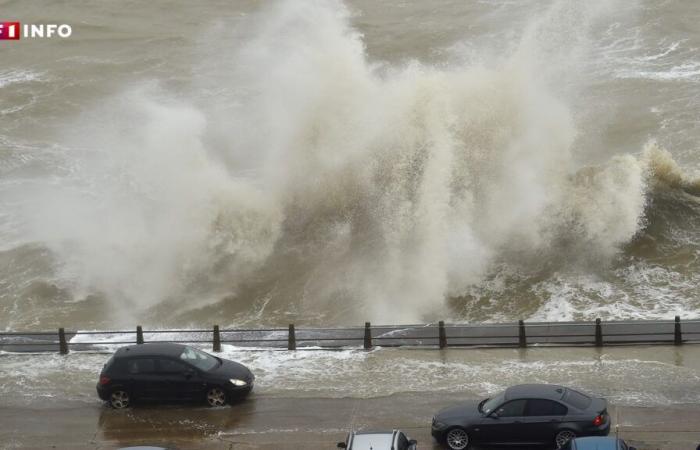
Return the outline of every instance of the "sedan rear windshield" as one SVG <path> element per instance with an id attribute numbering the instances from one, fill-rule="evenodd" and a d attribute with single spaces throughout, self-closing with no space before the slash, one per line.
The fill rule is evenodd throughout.
<path id="1" fill-rule="evenodd" d="M 202 370 L 207 371 L 213 368 L 218 365 L 218 360 L 214 357 L 206 353 L 191 347 L 186 347 L 183 351 L 180 356 L 181 359 L 197 367 Z"/>
<path id="2" fill-rule="evenodd" d="M 592 402 L 591 398 L 583 394 L 568 388 L 563 398 L 565 402 L 581 410 L 584 410 L 588 408 Z"/>

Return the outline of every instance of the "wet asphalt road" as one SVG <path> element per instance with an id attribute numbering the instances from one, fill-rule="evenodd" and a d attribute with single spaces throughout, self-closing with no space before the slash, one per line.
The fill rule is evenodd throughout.
<path id="1" fill-rule="evenodd" d="M 36 406 L 30 408 L 0 407 L 0 448 L 31 448 L 110 449 L 133 445 L 155 445 L 184 449 L 333 449 L 349 429 L 382 429 L 401 428 L 411 437 L 418 440 L 420 449 L 440 449 L 430 436 L 430 420 L 435 411 L 459 399 L 457 395 L 424 393 L 413 393 L 368 399 L 346 398 L 287 398 L 254 395 L 233 407 L 209 408 L 202 406 L 166 406 L 144 405 L 121 411 L 112 410 L 97 401 L 87 404 L 80 402 L 47 402 L 46 407 Z M 615 424 L 620 424 L 620 435 L 641 450 L 694 450 L 700 441 L 700 406 L 689 405 L 669 408 L 609 408 Z"/>

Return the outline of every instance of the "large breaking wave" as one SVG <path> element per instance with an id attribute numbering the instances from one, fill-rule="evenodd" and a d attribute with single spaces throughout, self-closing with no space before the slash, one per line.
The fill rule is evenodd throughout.
<path id="1" fill-rule="evenodd" d="M 553 6 L 524 35 L 510 56 L 481 63 L 430 66 L 414 61 L 392 66 L 368 61 L 361 35 L 351 27 L 352 12 L 337 2 L 295 1 L 271 5 L 250 19 L 226 61 L 207 61 L 207 70 L 195 71 L 191 95 L 176 94 L 150 81 L 106 100 L 66 126 L 57 151 L 61 162 L 56 178 L 29 191 L 22 214 L 28 224 L 26 240 L 50 249 L 57 283 L 50 296 L 65 295 L 73 301 L 106 302 L 105 311 L 129 324 L 138 316 L 150 321 L 198 321 L 217 315 L 260 322 L 292 320 L 347 322 L 362 320 L 403 322 L 445 317 L 476 319 L 512 317 L 529 310 L 516 302 L 519 295 L 541 296 L 563 272 L 589 273 L 591 267 L 613 267 L 621 255 L 632 255 L 654 237 L 645 236 L 655 193 L 673 191 L 673 199 L 698 194 L 700 183 L 683 173 L 668 153 L 652 142 L 638 155 L 620 154 L 599 165 L 581 167 L 573 152 L 577 131 L 574 115 L 555 82 L 586 42 L 585 30 L 567 38 L 567 47 L 552 49 L 552 34 L 563 34 L 575 16 L 597 21 L 601 5 Z M 509 281 L 519 288 L 499 304 L 499 294 L 511 275 L 528 281 Z M 571 318 L 571 312 L 545 309 L 534 312 L 536 317 Z"/>

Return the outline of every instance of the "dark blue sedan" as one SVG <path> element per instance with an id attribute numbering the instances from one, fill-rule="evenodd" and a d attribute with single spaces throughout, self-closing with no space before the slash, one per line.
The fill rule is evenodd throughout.
<path id="1" fill-rule="evenodd" d="M 636 450 L 636 448 L 628 446 L 622 439 L 611 437 L 584 437 L 580 438 L 576 438 L 568 442 L 561 450 Z"/>

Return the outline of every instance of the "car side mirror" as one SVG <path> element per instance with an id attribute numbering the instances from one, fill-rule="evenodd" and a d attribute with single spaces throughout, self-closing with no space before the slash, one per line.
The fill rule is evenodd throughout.
<path id="1" fill-rule="evenodd" d="M 345 442 L 339 442 L 337 445 L 338 448 L 341 448 L 345 449 L 347 446 Z"/>
<path id="2" fill-rule="evenodd" d="M 628 447 L 628 450 L 637 450 L 637 448 L 635 447 Z"/>
<path id="3" fill-rule="evenodd" d="M 417 440 L 413 439 L 412 439 L 408 441 L 409 447 L 414 448 L 417 444 Z"/>
<path id="4" fill-rule="evenodd" d="M 195 371 L 191 369 L 187 369 L 184 373 L 185 378 L 189 379 L 193 377 L 195 373 Z"/>

